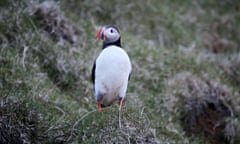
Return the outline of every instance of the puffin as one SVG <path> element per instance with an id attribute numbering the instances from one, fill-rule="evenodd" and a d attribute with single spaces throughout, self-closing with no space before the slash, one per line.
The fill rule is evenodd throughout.
<path id="1" fill-rule="evenodd" d="M 92 70 L 92 80 L 94 87 L 94 96 L 98 104 L 98 111 L 101 112 L 103 107 L 109 106 L 118 100 L 119 110 L 121 110 L 123 103 L 123 101 L 127 91 L 128 83 L 132 71 L 132 67 L 130 59 L 127 53 L 121 46 L 121 38 L 119 30 L 116 26 L 112 25 L 106 25 L 99 29 L 96 34 L 96 38 L 100 41 L 102 41 L 102 50 L 96 59 L 93 65 Z"/>

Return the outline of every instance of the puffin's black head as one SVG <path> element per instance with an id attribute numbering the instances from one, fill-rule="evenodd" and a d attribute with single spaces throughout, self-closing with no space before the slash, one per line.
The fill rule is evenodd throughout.
<path id="1" fill-rule="evenodd" d="M 103 42 L 103 49 L 107 47 L 108 46 L 113 45 L 121 47 L 121 42 L 120 40 L 121 36 L 120 38 L 120 33 L 117 27 L 116 27 L 112 25 L 107 25 L 103 27 L 97 31 L 96 37 L 98 40 L 102 40 Z"/>

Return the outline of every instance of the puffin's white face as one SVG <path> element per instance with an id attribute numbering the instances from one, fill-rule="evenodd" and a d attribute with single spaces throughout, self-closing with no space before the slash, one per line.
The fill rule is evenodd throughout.
<path id="1" fill-rule="evenodd" d="M 100 39 L 108 43 L 114 42 L 118 40 L 119 38 L 120 40 L 120 34 L 118 30 L 113 26 L 106 26 L 104 27 L 98 31 L 96 36 L 98 39 L 99 41 Z"/>
<path id="2" fill-rule="evenodd" d="M 116 31 L 118 30 L 113 27 L 108 27 L 110 28 L 105 28 L 104 32 L 103 30 L 104 40 L 105 40 L 109 42 L 113 42 L 117 41 L 120 37 L 120 35 L 118 31 Z"/>

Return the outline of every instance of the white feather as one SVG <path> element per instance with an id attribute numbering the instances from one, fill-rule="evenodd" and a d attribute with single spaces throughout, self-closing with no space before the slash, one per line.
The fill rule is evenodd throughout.
<path id="1" fill-rule="evenodd" d="M 95 96 L 96 100 L 99 100 L 99 96 L 101 95 L 103 96 L 102 103 L 105 104 L 110 104 L 119 97 L 124 98 L 126 94 L 128 83 L 128 79 L 132 69 L 131 64 L 129 57 L 125 51 L 123 49 L 116 46 L 108 46 L 107 48 L 103 49 L 103 50 L 100 54 L 96 60 L 95 79 Z"/>

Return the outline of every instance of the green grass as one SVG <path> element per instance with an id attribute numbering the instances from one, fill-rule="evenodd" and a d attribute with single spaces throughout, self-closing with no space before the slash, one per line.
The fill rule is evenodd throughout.
<path id="1" fill-rule="evenodd" d="M 138 2 L 130 1 L 83 1 L 72 0 L 49 3 L 50 10 L 54 16 L 35 12 L 45 7 L 35 2 L 31 4 L 29 0 L 19 1 L 7 0 L 0 3 L 0 94 L 1 107 L 6 106 L 1 112 L 1 116 L 12 115 L 8 119 L 4 117 L 5 127 L 1 127 L 8 134 L 0 136 L 0 141 L 13 143 L 17 140 L 33 143 L 109 143 L 113 142 L 128 143 L 190 143 L 198 144 L 213 143 L 212 139 L 204 136 L 204 131 L 199 135 L 186 132 L 181 122 L 187 98 L 200 96 L 202 91 L 207 92 L 215 89 L 215 86 L 204 87 L 209 82 L 220 87 L 216 91 L 227 91 L 228 99 L 233 110 L 234 116 L 228 118 L 224 136 L 228 139 L 228 143 L 234 144 L 239 142 L 239 134 L 240 128 L 235 126 L 239 124 L 240 107 L 239 90 L 238 84 L 240 75 L 237 71 L 239 62 L 236 55 L 239 55 L 239 16 L 237 9 L 239 9 L 239 2 L 233 1 L 203 1 L 199 2 L 187 0 L 181 1 L 155 0 L 148 2 L 142 0 Z M 133 73 L 130 81 L 125 103 L 121 113 L 120 120 L 117 104 L 107 108 L 101 113 L 97 112 L 97 104 L 93 96 L 93 87 L 90 79 L 92 64 L 100 51 L 101 45 L 94 37 L 98 27 L 106 24 L 116 24 L 121 32 L 123 47 L 128 53 L 132 61 L 133 67 Z M 15 134 L 11 140 L 8 126 L 13 126 Z M 7 123 L 9 119 L 14 119 L 21 116 L 12 123 Z M 192 90 L 203 85 L 202 90 Z M 118 127 L 121 120 L 122 128 Z"/>

